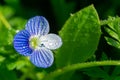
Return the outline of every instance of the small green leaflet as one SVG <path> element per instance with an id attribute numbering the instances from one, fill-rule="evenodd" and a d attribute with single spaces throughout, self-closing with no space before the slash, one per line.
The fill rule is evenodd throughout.
<path id="1" fill-rule="evenodd" d="M 105 27 L 105 30 L 110 36 L 111 37 L 105 36 L 106 41 L 107 39 L 107 43 L 117 48 L 120 48 L 120 18 L 118 17 L 109 17 L 108 20 L 108 24 L 107 22 L 108 27 Z"/>

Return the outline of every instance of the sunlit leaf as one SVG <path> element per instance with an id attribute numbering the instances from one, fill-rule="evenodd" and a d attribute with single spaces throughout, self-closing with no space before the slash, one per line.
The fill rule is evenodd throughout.
<path id="1" fill-rule="evenodd" d="M 85 61 L 92 56 L 95 52 L 97 48 L 101 32 L 100 29 L 100 25 L 98 16 L 96 11 L 94 7 L 93 6 L 93 5 L 90 6 L 85 8 L 74 14 L 73 13 L 69 19 L 68 19 L 60 32 L 60 36 L 62 37 L 63 43 L 62 47 L 56 52 L 56 63 L 57 67 L 61 67 L 63 66 Z"/>

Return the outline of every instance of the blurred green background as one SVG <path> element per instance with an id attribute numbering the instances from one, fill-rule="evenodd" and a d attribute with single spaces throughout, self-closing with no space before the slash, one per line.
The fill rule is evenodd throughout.
<path id="1" fill-rule="evenodd" d="M 55 70 L 55 64 L 53 64 L 53 66 L 47 69 L 36 68 L 35 66 L 31 64 L 29 60 L 25 57 L 18 54 L 14 49 L 12 43 L 13 38 L 17 31 L 24 29 L 24 26 L 27 20 L 32 17 L 38 15 L 40 15 L 46 17 L 49 22 L 50 26 L 50 32 L 54 33 L 58 33 L 58 32 L 62 27 L 67 19 L 69 18 L 71 14 L 76 12 L 85 7 L 93 3 L 98 13 L 101 20 L 109 18 L 107 17 L 110 16 L 120 16 L 120 1 L 118 0 L 0 0 L 0 14 L 1 12 L 3 17 L 4 16 L 10 25 L 13 29 L 12 31 L 6 29 L 5 25 L 0 21 L 0 80 L 41 80 L 43 76 L 51 71 Z M 117 59 L 117 54 L 113 55 L 114 52 L 118 53 L 114 47 L 114 49 L 105 42 L 104 39 L 101 39 L 100 42 L 103 45 L 98 45 L 101 47 L 97 50 L 99 54 L 101 50 L 102 51 L 106 52 L 107 55 L 111 57 L 114 57 L 114 59 Z M 78 71 L 76 71 L 76 72 L 73 76 L 77 75 L 75 74 L 79 74 L 83 75 L 81 77 L 85 76 L 87 75 L 82 74 Z M 76 80 L 79 80 L 80 76 L 76 76 L 76 77 Z M 97 59 L 99 60 L 99 56 L 102 54 L 96 56 L 98 57 Z M 83 78 L 86 80 L 88 77 L 88 76 Z M 71 80 L 73 80 L 75 79 L 75 78 L 73 79 L 71 77 Z M 93 79 L 96 80 L 98 79 Z"/>
<path id="2" fill-rule="evenodd" d="M 94 5 L 98 12 L 100 19 L 105 19 L 109 16 L 113 16 L 120 15 L 120 10 L 119 12 L 120 6 L 120 1 L 118 0 L 0 0 L 0 5 L 3 6 L 7 6 L 13 9 L 14 11 L 14 15 L 12 17 L 18 16 L 23 18 L 27 19 L 33 16 L 37 15 L 41 15 L 46 17 L 50 23 L 51 29 L 52 32 L 56 32 L 56 31 L 60 30 L 60 29 L 65 22 L 72 13 L 76 12 L 81 9 L 91 4 L 95 4 Z"/>

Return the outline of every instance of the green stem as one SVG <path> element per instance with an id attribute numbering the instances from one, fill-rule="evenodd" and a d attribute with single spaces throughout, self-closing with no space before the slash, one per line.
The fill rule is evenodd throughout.
<path id="1" fill-rule="evenodd" d="M 43 80 L 54 80 L 54 78 L 63 74 L 67 72 L 73 71 L 74 70 L 86 68 L 98 66 L 112 65 L 118 66 L 116 65 L 119 65 L 120 67 L 120 61 L 116 61 L 110 60 L 112 61 L 100 61 L 90 62 L 80 63 L 72 65 L 67 66 L 61 69 L 55 70 L 57 71 L 52 72 L 44 77 Z"/>
<path id="2" fill-rule="evenodd" d="M 10 24 L 8 22 L 1 12 L 0 13 L 0 19 L 5 26 L 6 28 L 10 30 L 11 28 Z"/>

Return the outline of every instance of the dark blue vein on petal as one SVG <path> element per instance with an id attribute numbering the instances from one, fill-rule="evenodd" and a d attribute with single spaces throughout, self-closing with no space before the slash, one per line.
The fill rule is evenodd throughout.
<path id="1" fill-rule="evenodd" d="M 37 66 L 39 61 L 37 57 L 39 56 L 35 56 L 36 55 L 38 54 L 38 51 L 35 51 L 34 55 L 35 54 L 34 56 L 34 61 Z"/>
<path id="2" fill-rule="evenodd" d="M 49 64 L 51 60 L 49 59 L 52 59 L 50 54 L 48 57 L 49 52 L 48 54 L 48 51 L 47 53 L 43 50 L 41 48 L 41 52 L 44 59 L 45 63 L 49 65 Z"/>
<path id="3" fill-rule="evenodd" d="M 48 62 L 46 59 L 47 56 L 44 56 L 44 54 L 42 50 L 42 48 L 40 52 L 41 52 L 41 59 L 42 59 L 44 64 L 47 65 L 48 65 L 50 64 L 46 62 Z M 46 54 L 47 54 L 47 53 L 46 52 Z"/>
<path id="4" fill-rule="evenodd" d="M 40 19 L 43 21 L 43 25 L 40 25 L 43 27 L 41 31 L 43 35 L 44 33 L 45 35 L 47 28 L 46 26 L 44 29 L 44 25 L 46 25 L 47 27 L 48 24 L 44 22 L 44 18 Z"/>
<path id="5" fill-rule="evenodd" d="M 26 28 L 25 29 L 32 35 L 43 35 L 48 34 L 49 30 L 49 24 L 47 20 L 42 16 L 36 16 L 28 20 L 27 25 L 26 23 Z"/>
<path id="6" fill-rule="evenodd" d="M 43 60 L 39 58 L 42 57 L 38 55 L 40 55 L 38 50 L 35 50 L 30 57 L 31 62 L 36 66 L 38 67 L 42 67 L 43 65 L 42 61 L 40 60 Z"/>
<path id="7" fill-rule="evenodd" d="M 39 53 L 37 57 L 38 59 L 38 66 L 40 63 L 41 66 L 44 65 L 43 60 L 41 56 L 41 54 L 39 50 L 38 49 L 38 53 Z"/>
<path id="8" fill-rule="evenodd" d="M 36 66 L 39 67 L 43 68 L 47 68 L 51 66 L 53 63 L 54 59 L 52 51 L 49 50 L 45 48 L 42 48 L 39 50 L 34 51 L 30 57 L 31 62 Z M 49 55 L 48 56 L 48 54 L 49 54 Z"/>
<path id="9" fill-rule="evenodd" d="M 38 50 L 37 52 L 38 56 L 36 56 L 36 58 L 37 64 L 35 65 L 42 65 L 42 62 L 39 55 L 40 55 Z"/>
<path id="10" fill-rule="evenodd" d="M 25 56 L 27 56 L 31 55 L 32 51 L 32 50 L 29 46 L 29 40 L 30 34 L 27 32 L 29 31 L 23 30 L 19 32 L 15 35 L 14 40 L 13 44 L 14 42 L 14 47 L 17 52 Z"/>
<path id="11" fill-rule="evenodd" d="M 40 27 L 39 26 L 41 26 L 39 25 L 40 24 L 40 20 L 38 18 L 36 20 L 37 21 L 35 25 L 35 28 L 34 28 L 35 29 L 35 32 L 36 34 L 39 34 L 39 31 L 41 31 L 39 30 Z M 35 21 L 35 18 L 34 18 Z M 38 30 L 37 29 L 38 29 Z M 38 31 L 39 30 L 39 31 Z"/>
<path id="12" fill-rule="evenodd" d="M 39 53 L 37 57 L 39 61 L 38 60 L 38 65 L 43 66 L 43 68 L 45 64 L 40 52 L 41 51 L 38 51 Z"/>
<path id="13" fill-rule="evenodd" d="M 29 27 L 30 32 L 33 34 L 34 33 L 33 29 L 33 25 L 34 26 L 32 22 L 34 21 L 32 19 L 30 22 L 31 30 Z"/>

